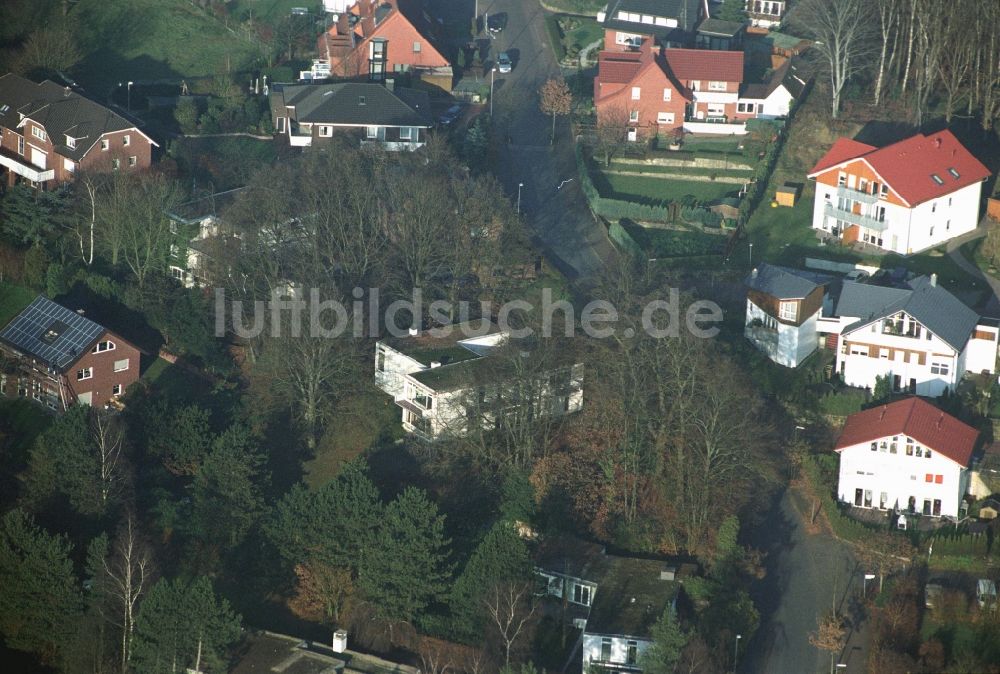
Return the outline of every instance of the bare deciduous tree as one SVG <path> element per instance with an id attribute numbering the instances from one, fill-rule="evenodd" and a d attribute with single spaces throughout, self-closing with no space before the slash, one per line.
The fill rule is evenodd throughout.
<path id="1" fill-rule="evenodd" d="M 537 606 L 533 599 L 531 584 L 526 582 L 518 583 L 503 583 L 495 585 L 487 594 L 484 603 L 494 635 L 497 639 L 503 655 L 505 666 L 509 666 L 515 646 L 527 633 Z"/>
<path id="2" fill-rule="evenodd" d="M 118 496 L 124 488 L 124 476 L 122 451 L 124 442 L 124 436 L 119 419 L 101 410 L 94 410 L 90 416 L 90 427 L 91 437 L 98 454 L 98 462 L 101 500 L 104 505 Z"/>
<path id="3" fill-rule="evenodd" d="M 849 81 L 868 67 L 870 58 L 875 55 L 878 36 L 874 29 L 877 22 L 872 15 L 871 4 L 866 0 L 839 0 L 833 3 L 826 0 L 803 0 L 795 8 L 790 20 L 801 29 L 808 32 L 816 41 L 813 47 L 822 58 L 832 97 L 831 106 L 832 115 L 835 119 L 840 113 L 842 92 Z"/>

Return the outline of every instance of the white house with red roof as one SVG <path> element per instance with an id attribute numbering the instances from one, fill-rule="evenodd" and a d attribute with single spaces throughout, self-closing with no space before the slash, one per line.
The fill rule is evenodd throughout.
<path id="1" fill-rule="evenodd" d="M 969 485 L 969 469 L 979 432 L 916 396 L 873 408 L 849 416 L 835 447 L 840 459 L 838 494 L 841 501 L 858 507 L 901 511 L 936 517 L 959 517 L 960 503 Z"/>
<path id="2" fill-rule="evenodd" d="M 807 176 L 817 183 L 812 227 L 846 243 L 864 243 L 889 251 L 907 255 L 940 245 L 950 239 L 974 230 L 978 223 L 982 183 L 991 175 L 989 170 L 966 149 L 949 130 L 928 134 L 919 134 L 882 148 L 844 138 L 838 139 Z"/>

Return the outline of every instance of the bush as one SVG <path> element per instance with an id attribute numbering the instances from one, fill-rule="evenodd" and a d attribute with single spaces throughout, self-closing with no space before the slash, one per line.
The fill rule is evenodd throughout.
<path id="1" fill-rule="evenodd" d="M 681 217 L 685 222 L 697 223 L 706 227 L 717 228 L 721 226 L 722 219 L 721 215 L 706 208 L 694 207 L 682 208 Z"/>

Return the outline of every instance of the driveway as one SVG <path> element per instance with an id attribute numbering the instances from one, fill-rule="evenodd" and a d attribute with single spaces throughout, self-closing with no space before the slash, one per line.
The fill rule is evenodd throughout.
<path id="1" fill-rule="evenodd" d="M 493 38 L 480 37 L 489 41 L 490 61 L 503 50 L 510 53 L 515 64 L 511 73 L 495 75 L 494 113 L 500 144 L 498 174 L 511 198 L 516 201 L 520 182 L 520 206 L 529 230 L 549 261 L 569 278 L 581 291 L 591 287 L 615 253 L 604 226 L 592 216 L 578 182 L 573 141 L 568 117 L 557 119 L 555 144 L 550 144 L 551 119 L 538 109 L 538 90 L 545 81 L 560 73 L 544 23 L 544 13 L 537 0 L 479 0 L 479 13 L 507 13 L 506 28 Z M 471 17 L 473 0 L 466 0 Z"/>
<path id="2" fill-rule="evenodd" d="M 866 671 L 867 652 L 858 602 L 862 584 L 862 571 L 845 545 L 825 533 L 809 533 L 795 507 L 808 507 L 795 492 L 787 490 L 764 517 L 764 523 L 751 530 L 749 543 L 767 553 L 767 576 L 751 591 L 754 601 L 761 613 L 761 627 L 741 655 L 738 671 L 747 674 L 766 672 L 770 674 L 827 674 L 830 669 L 830 654 L 809 644 L 809 634 L 817 628 L 817 620 L 836 603 L 839 610 L 851 615 L 855 628 L 843 653 L 839 654 L 837 662 L 847 664 L 837 673 L 860 674 Z"/>

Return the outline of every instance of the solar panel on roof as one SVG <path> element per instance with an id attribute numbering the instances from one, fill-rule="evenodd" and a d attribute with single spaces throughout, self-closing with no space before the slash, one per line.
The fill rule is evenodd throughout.
<path id="1" fill-rule="evenodd" d="M 61 370 L 69 365 L 104 332 L 104 327 L 54 302 L 40 296 L 0 331 L 0 338 L 19 350 L 44 362 L 54 369 Z"/>

